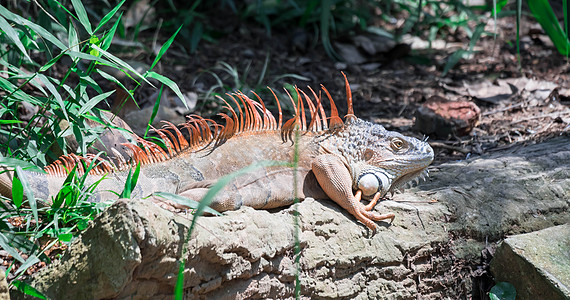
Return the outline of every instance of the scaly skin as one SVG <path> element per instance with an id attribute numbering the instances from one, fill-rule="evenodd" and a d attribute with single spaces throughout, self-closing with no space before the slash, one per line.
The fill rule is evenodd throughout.
<path id="1" fill-rule="evenodd" d="M 216 135 L 212 133 L 209 141 L 207 134 L 202 134 L 203 141 L 195 139 L 197 146 L 192 146 L 193 141 L 185 141 L 183 137 L 165 136 L 165 130 L 159 130 L 172 149 L 178 148 L 175 139 L 190 145 L 175 151 L 162 161 L 142 164 L 137 186 L 133 192 L 133 197 L 145 197 L 157 191 L 174 193 L 199 201 L 218 178 L 259 161 L 268 160 L 289 162 L 293 160 L 294 148 L 287 137 L 297 125 L 301 128 L 301 135 L 298 141 L 299 158 L 297 194 L 301 200 L 307 197 L 332 199 L 369 228 L 376 231 L 375 221 L 395 218 L 393 213 L 381 214 L 371 211 L 378 200 L 410 180 L 427 174 L 426 168 L 433 161 L 433 151 L 427 142 L 386 130 L 381 126 L 358 119 L 352 115 L 350 91 L 347 87 L 349 106 L 349 113 L 344 125 L 334 109 L 328 125 L 319 114 L 320 99 L 311 110 L 311 119 L 316 118 L 316 122 L 307 123 L 299 113 L 294 118 L 282 125 L 248 97 L 243 105 L 250 109 L 240 121 L 235 113 L 230 119 L 241 126 L 232 126 L 231 121 Z M 259 209 L 267 209 L 290 205 L 293 201 L 293 170 L 287 166 L 260 168 L 233 179 L 217 197 L 210 206 L 219 211 L 235 210 L 244 205 Z M 90 199 L 96 202 L 114 197 L 109 190 L 121 193 L 129 167 L 126 163 L 116 168 L 123 171 L 99 171 L 104 174 L 88 176 L 88 184 L 106 176 Z M 49 200 L 57 194 L 64 180 L 64 174 L 55 175 L 27 172 L 35 197 Z M 0 194 L 11 198 L 12 171 L 8 170 L 0 175 Z M 144 152 L 132 147 L 134 161 L 144 161 Z M 361 204 L 361 197 L 371 201 L 368 205 Z M 148 155 L 155 160 L 163 155 Z M 257 118 L 253 110 L 254 106 L 258 110 Z M 232 134 L 221 138 L 224 132 Z M 60 163 L 69 166 L 75 163 Z M 318 128 L 327 126 L 333 129 Z"/>

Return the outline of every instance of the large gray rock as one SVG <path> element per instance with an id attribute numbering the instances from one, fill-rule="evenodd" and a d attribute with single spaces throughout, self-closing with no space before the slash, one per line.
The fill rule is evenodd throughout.
<path id="1" fill-rule="evenodd" d="M 434 167 L 429 181 L 378 205 L 376 210 L 397 213 L 393 224 L 379 222 L 379 232 L 374 235 L 365 227 L 331 201 L 307 199 L 297 206 L 273 211 L 258 211 L 246 208 L 217 217 L 201 217 L 189 240 L 185 242 L 191 216 L 176 215 L 144 201 L 119 201 L 95 220 L 58 263 L 52 265 L 35 276 L 30 283 L 54 299 L 108 298 L 127 299 L 171 299 L 177 277 L 178 263 L 183 253 L 186 260 L 184 284 L 187 299 L 293 298 L 295 289 L 295 242 L 294 209 L 299 211 L 299 235 L 300 245 L 299 270 L 302 298 L 327 299 L 407 299 L 419 297 L 431 299 L 470 297 L 474 289 L 473 282 L 481 252 L 487 242 L 498 241 L 506 235 L 533 231 L 570 222 L 570 142 L 566 136 L 547 142 L 460 162 L 449 163 Z"/>
<path id="2" fill-rule="evenodd" d="M 491 270 L 497 281 L 505 281 L 513 284 L 517 292 L 517 299 L 548 299 L 552 300 L 563 299 L 570 299 L 570 223 L 545 229 L 535 232 L 512 236 L 504 240 L 496 252 L 491 264 Z"/>
<path id="3" fill-rule="evenodd" d="M 10 299 L 9 292 L 9 287 L 6 278 L 4 269 L 0 268 L 0 300 L 8 300 Z"/>

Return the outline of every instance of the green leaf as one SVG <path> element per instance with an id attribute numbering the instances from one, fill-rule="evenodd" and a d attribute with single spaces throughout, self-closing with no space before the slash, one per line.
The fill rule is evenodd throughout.
<path id="1" fill-rule="evenodd" d="M 9 167 L 14 168 L 18 166 L 25 170 L 30 171 L 42 173 L 45 173 L 45 171 L 37 166 L 31 163 L 21 160 L 13 158 L 4 157 L 0 157 L 0 165 Z"/>
<path id="2" fill-rule="evenodd" d="M 148 77 L 153 78 L 157 80 L 163 84 L 167 85 L 170 89 L 174 91 L 176 95 L 180 98 L 183 104 L 185 105 L 186 109 L 189 109 L 186 102 L 185 97 L 184 97 L 176 83 L 170 79 L 164 76 L 159 74 L 152 71 L 150 71 L 145 73 L 145 77 Z"/>
<path id="3" fill-rule="evenodd" d="M 23 201 L 23 187 L 21 181 L 16 177 L 14 177 L 12 183 L 12 200 L 14 205 L 19 209 Z"/>
<path id="4" fill-rule="evenodd" d="M 0 5 L 0 15 L 20 25 L 29 27 L 36 33 L 56 46 L 62 50 L 66 50 L 67 48 L 61 41 L 45 29 L 42 27 L 22 17 L 7 10 L 4 6 Z"/>
<path id="5" fill-rule="evenodd" d="M 535 18 L 541 25 L 544 30 L 548 35 L 557 49 L 561 54 L 566 56 L 570 54 L 568 49 L 570 42 L 567 35 L 562 28 L 548 0 L 528 0 L 527 2 L 530 10 Z M 520 18 L 519 14 L 517 14 L 517 20 L 521 19 Z"/>
<path id="6" fill-rule="evenodd" d="M 120 21 L 122 16 L 122 12 L 110 30 L 106 33 L 102 39 L 101 46 L 102 49 L 107 50 L 108 50 L 111 44 L 113 38 L 115 34 L 116 30 L 118 26 L 121 22 Z M 124 3 L 125 0 L 123 0 Z"/>
<path id="7" fill-rule="evenodd" d="M 186 260 L 183 258 L 179 263 L 179 268 L 175 287 L 174 294 L 174 299 L 176 300 L 180 300 L 184 299 L 184 274 L 185 264 Z"/>
<path id="8" fill-rule="evenodd" d="M 122 68 L 123 68 L 127 70 L 131 73 L 142 79 L 151 86 L 153 87 L 155 86 L 128 64 L 119 58 L 108 52 L 93 44 L 92 48 L 100 52 L 110 60 L 112 61 Z M 125 73 L 130 77 L 130 73 L 126 72 Z"/>
<path id="9" fill-rule="evenodd" d="M 127 0 L 122 0 L 119 4 L 115 6 L 112 10 L 103 17 L 94 31 L 95 33 L 110 20 L 121 7 L 125 2 Z M 117 20 L 117 22 L 115 24 L 119 23 L 119 20 Z M 116 25 L 113 26 L 116 27 Z"/>
<path id="10" fill-rule="evenodd" d="M 499 282 L 494 286 L 492 287 L 489 293 L 489 296 L 491 300 L 515 300 L 516 298 L 516 290 L 513 285 L 507 282 Z"/>
<path id="11" fill-rule="evenodd" d="M 63 242 L 70 242 L 73 238 L 73 234 L 69 233 L 63 233 L 65 234 L 60 234 L 57 236 L 58 240 L 62 241 Z"/>
<path id="12" fill-rule="evenodd" d="M 153 110 L 145 131 L 144 138 L 146 138 L 149 131 L 156 115 L 157 115 L 160 103 L 164 85 L 161 85 L 157 98 L 154 105 Z"/>
<path id="13" fill-rule="evenodd" d="M 0 120 L 0 124 L 16 124 L 23 123 L 23 121 L 15 120 Z"/>
<path id="14" fill-rule="evenodd" d="M 78 18 L 79 18 L 80 22 L 89 34 L 90 35 L 94 34 L 86 11 L 81 1 L 79 0 L 71 0 L 72 4 L 74 8 Z"/>
<path id="15" fill-rule="evenodd" d="M 39 223 L 38 217 L 38 213 L 36 200 L 33 194 L 33 191 L 25 175 L 23 170 L 20 166 L 16 166 L 14 170 L 23 187 L 25 194 L 33 214 L 34 219 Z"/>
<path id="16" fill-rule="evenodd" d="M 178 33 L 183 26 L 182 24 L 178 29 L 162 46 L 156 57 L 153 62 L 149 70 L 149 71 L 153 69 L 155 65 L 156 65 L 163 55 L 168 49 L 171 45 L 175 38 Z"/>
<path id="17" fill-rule="evenodd" d="M 78 115 L 82 115 L 86 112 L 90 111 L 96 105 L 101 101 L 105 99 L 115 92 L 115 90 L 113 90 L 102 94 L 100 94 L 94 97 L 84 104 L 82 104 L 81 108 L 78 113 Z"/>
<path id="18" fill-rule="evenodd" d="M 60 108 L 64 115 L 66 120 L 69 121 L 69 116 L 68 116 L 66 108 L 62 98 L 60 94 L 57 90 L 57 89 L 47 77 L 42 74 L 38 74 L 37 76 L 51 93 L 60 107 Z"/>
<path id="19" fill-rule="evenodd" d="M 20 274 L 24 272 L 29 268 L 35 264 L 40 262 L 40 259 L 34 254 L 33 254 L 29 256 L 16 271 L 15 273 L 16 275 Z"/>
<path id="20" fill-rule="evenodd" d="M 26 295 L 32 296 L 41 299 L 47 299 L 47 297 L 42 293 L 27 283 L 19 280 L 13 280 L 11 284 L 16 287 L 19 291 Z"/>
<path id="21" fill-rule="evenodd" d="M 130 169 L 125 182 L 125 185 L 123 190 L 119 196 L 121 198 L 130 198 L 131 196 L 132 191 L 135 189 L 140 171 L 140 162 L 139 162 L 134 172 L 135 173 L 132 173 L 133 169 Z"/>
<path id="22" fill-rule="evenodd" d="M 13 257 L 18 261 L 22 263 L 25 261 L 20 255 L 16 249 L 10 245 L 10 241 L 14 241 L 12 240 L 14 239 L 6 237 L 1 231 L 0 234 L 0 247 Z"/>
<path id="23" fill-rule="evenodd" d="M 31 59 L 28 54 L 26 49 L 22 43 L 18 34 L 10 25 L 4 17 L 0 16 L 0 30 L 6 33 L 7 37 L 11 40 L 27 59 L 27 60 L 31 61 Z"/>

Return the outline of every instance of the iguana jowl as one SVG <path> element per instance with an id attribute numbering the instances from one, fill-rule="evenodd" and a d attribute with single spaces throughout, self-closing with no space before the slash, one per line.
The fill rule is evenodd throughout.
<path id="1" fill-rule="evenodd" d="M 311 97 L 297 88 L 296 115 L 283 124 L 280 105 L 275 95 L 279 109 L 278 121 L 267 109 L 260 97 L 256 102 L 240 92 L 227 95 L 237 105 L 235 109 L 223 99 L 230 114 L 219 114 L 227 121 L 224 126 L 198 116 L 189 116 L 189 120 L 180 127 L 189 131 L 190 139 L 185 139 L 178 128 L 168 122 L 164 129 L 156 130 L 166 144 L 166 151 L 153 143 L 138 138 L 139 145 L 125 144 L 132 152 L 132 159 L 114 164 L 104 160 L 90 172 L 88 183 L 95 182 L 105 175 L 91 199 L 97 201 L 116 196 L 108 191 L 121 192 L 129 169 L 140 162 L 142 167 L 133 196 L 147 196 L 158 191 L 174 193 L 196 200 L 201 200 L 212 184 L 220 177 L 262 160 L 292 161 L 294 153 L 292 135 L 297 128 L 301 132 L 298 140 L 299 162 L 297 173 L 297 193 L 299 197 L 330 198 L 341 206 L 372 230 L 376 229 L 375 221 L 394 218 L 394 213 L 380 214 L 372 210 L 378 200 L 413 179 L 427 175 L 427 166 L 433 161 L 434 152 L 427 142 L 387 130 L 383 127 L 357 118 L 353 115 L 351 90 L 345 76 L 348 110 L 344 123 L 339 116 L 329 92 L 321 86 L 331 105 L 331 115 L 327 118 L 319 96 L 309 87 Z M 220 211 L 234 210 L 244 205 L 259 209 L 266 209 L 290 205 L 293 201 L 293 169 L 285 166 L 273 166 L 258 169 L 236 178 L 218 195 L 210 207 Z M 66 176 L 66 172 L 76 165 L 82 170 L 80 161 L 90 162 L 93 156 L 83 157 L 68 154 L 45 168 L 47 174 L 27 172 L 27 176 L 37 198 L 50 199 L 57 194 Z M 11 191 L 13 172 L 7 169 L 0 177 L 0 194 L 11 198 Z M 305 114 L 305 104 L 310 112 L 310 123 Z M 362 198 L 370 200 L 368 205 L 361 203 Z"/>

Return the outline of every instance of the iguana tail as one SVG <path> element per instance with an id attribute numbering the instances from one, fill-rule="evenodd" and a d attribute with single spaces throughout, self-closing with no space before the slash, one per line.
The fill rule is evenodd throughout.
<path id="1" fill-rule="evenodd" d="M 12 185 L 13 175 L 14 173 L 12 169 L 6 167 L 0 166 L 0 195 L 6 197 L 10 199 L 12 199 Z"/>

